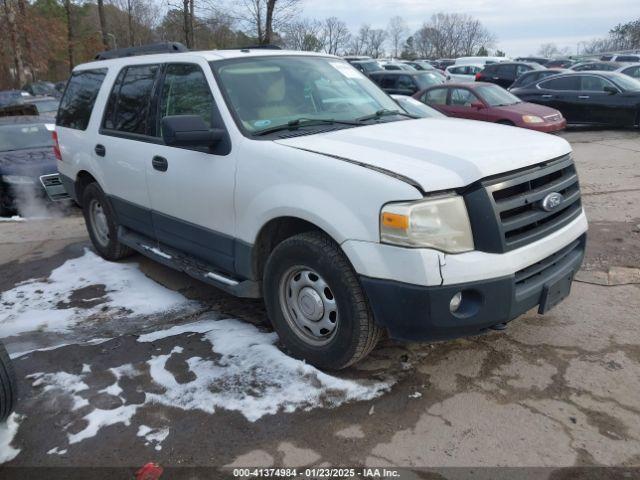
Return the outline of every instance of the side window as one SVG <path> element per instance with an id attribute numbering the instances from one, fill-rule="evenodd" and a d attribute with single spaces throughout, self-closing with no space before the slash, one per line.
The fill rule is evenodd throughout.
<path id="1" fill-rule="evenodd" d="M 640 61 L 640 57 L 638 56 L 630 55 L 624 56 L 626 55 L 620 55 L 616 57 L 616 62 L 638 62 Z"/>
<path id="2" fill-rule="evenodd" d="M 396 76 L 390 75 L 385 75 L 380 78 L 379 81 L 381 88 L 386 89 L 391 89 L 395 88 L 396 82 Z"/>
<path id="3" fill-rule="evenodd" d="M 423 103 L 431 105 L 446 105 L 447 95 L 447 88 L 438 88 L 429 91 L 424 94 L 422 98 Z"/>
<path id="4" fill-rule="evenodd" d="M 56 124 L 63 127 L 82 130 L 86 130 L 96 99 L 108 69 L 99 69 L 97 70 L 87 70 L 74 73 L 71 77 L 67 86 L 59 107 Z"/>
<path id="5" fill-rule="evenodd" d="M 451 90 L 450 103 L 453 106 L 470 107 L 473 102 L 478 100 L 476 96 L 469 90 L 465 89 L 457 88 Z"/>
<path id="6" fill-rule="evenodd" d="M 634 78 L 639 78 L 640 80 L 640 66 L 636 66 L 638 67 L 632 67 L 624 71 L 625 74 Z"/>
<path id="7" fill-rule="evenodd" d="M 160 69 L 158 65 L 141 65 L 127 67 L 122 70 L 116 80 L 109 99 L 103 124 L 103 128 L 127 133 L 142 134 L 148 134 L 148 121 L 152 92 Z"/>
<path id="8" fill-rule="evenodd" d="M 513 65 L 499 65 L 497 69 L 497 75 L 502 78 L 508 79 L 515 78 L 515 66 Z"/>
<path id="9" fill-rule="evenodd" d="M 449 73 L 454 74 L 462 74 L 463 72 L 464 67 L 454 67 L 456 68 L 451 68 L 449 69 Z"/>
<path id="10" fill-rule="evenodd" d="M 200 115 L 207 125 L 211 128 L 214 102 L 207 80 L 201 68 L 194 64 L 169 64 L 166 69 L 160 100 L 160 119 L 174 115 Z"/>
<path id="11" fill-rule="evenodd" d="M 552 78 L 539 83 L 540 88 L 544 89 L 560 91 L 575 91 L 579 90 L 579 77 L 575 76 L 566 76 L 568 77 L 556 78 Z"/>
<path id="12" fill-rule="evenodd" d="M 530 71 L 531 69 L 531 68 L 525 65 L 517 65 L 516 70 L 516 77 L 518 77 L 524 73 Z"/>
<path id="13" fill-rule="evenodd" d="M 397 89 L 402 90 L 409 90 L 413 91 L 417 90 L 415 85 L 412 77 L 407 75 L 402 75 L 398 77 L 397 85 Z"/>
<path id="14" fill-rule="evenodd" d="M 605 86 L 615 87 L 607 80 L 601 77 L 591 76 L 586 75 L 581 77 L 581 91 L 602 92 Z"/>

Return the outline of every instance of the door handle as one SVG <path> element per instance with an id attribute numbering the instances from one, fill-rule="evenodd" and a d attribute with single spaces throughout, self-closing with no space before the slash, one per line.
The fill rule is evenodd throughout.
<path id="1" fill-rule="evenodd" d="M 553 98 L 553 95 L 549 94 L 545 94 L 541 96 L 541 98 L 550 99 L 548 98 Z"/>
<path id="2" fill-rule="evenodd" d="M 591 97 L 587 95 L 581 95 L 577 97 L 580 99 L 588 99 Z"/>
<path id="3" fill-rule="evenodd" d="M 95 153 L 99 156 L 104 157 L 106 153 L 106 149 L 105 149 L 104 145 L 100 144 L 96 144 L 95 148 L 94 149 Z"/>
<path id="4" fill-rule="evenodd" d="M 154 169 L 162 172 L 166 172 L 168 168 L 168 162 L 166 158 L 159 156 L 154 156 L 152 160 L 152 165 Z"/>

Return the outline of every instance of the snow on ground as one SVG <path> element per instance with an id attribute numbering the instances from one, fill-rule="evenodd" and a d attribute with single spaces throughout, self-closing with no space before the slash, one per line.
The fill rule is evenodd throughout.
<path id="1" fill-rule="evenodd" d="M 19 423 L 24 418 L 14 413 L 9 417 L 5 423 L 0 423 L 0 464 L 10 461 L 16 457 L 20 452 L 20 450 L 15 448 L 11 445 L 19 427 Z"/>
<path id="2" fill-rule="evenodd" d="M 144 275 L 135 263 L 119 263 L 106 261 L 87 249 L 82 257 L 69 260 L 51 272 L 47 279 L 33 279 L 21 283 L 0 295 L 0 332 L 6 337 L 34 331 L 68 332 L 76 325 L 90 318 L 108 318 L 112 320 L 117 318 L 155 315 L 194 306 L 195 302 L 188 300 L 180 294 L 158 284 Z M 84 296 L 77 293 L 85 289 Z"/>
<path id="3" fill-rule="evenodd" d="M 0 217 L 0 222 L 20 222 L 25 220 L 24 218 L 18 215 L 15 215 L 11 217 Z"/>
<path id="4" fill-rule="evenodd" d="M 94 373 L 87 371 L 78 376 L 62 372 L 32 375 L 35 386 L 43 386 L 42 395 L 54 391 L 58 396 L 63 389 L 73 399 L 74 405 L 81 405 L 82 424 L 84 428 L 76 433 L 68 433 L 69 445 L 96 436 L 103 427 L 120 423 L 129 426 L 140 409 L 152 403 L 185 410 L 197 410 L 212 414 L 219 410 L 238 411 L 249 421 L 254 422 L 267 415 L 319 408 L 335 408 L 347 402 L 369 400 L 382 394 L 392 386 L 393 381 L 365 381 L 345 379 L 323 373 L 314 367 L 286 355 L 275 346 L 277 334 L 262 332 L 253 325 L 233 319 L 213 320 L 211 316 L 203 315 L 199 321 L 140 336 L 140 342 L 153 342 L 190 333 L 200 334 L 211 346 L 211 355 L 207 359 L 196 356 L 188 356 L 180 345 L 174 345 L 170 353 L 152 356 L 148 361 L 125 365 L 109 370 L 115 375 L 115 382 L 98 393 L 119 397 L 122 404 L 110 411 L 88 406 L 84 397 L 91 398 L 91 392 L 86 390 L 85 380 Z M 133 379 L 136 384 L 145 385 L 145 378 L 152 378 L 143 403 L 126 404 L 120 379 L 125 376 Z M 138 436 L 144 437 L 146 444 L 158 448 L 169 433 L 169 425 L 153 427 L 139 426 Z M 174 362 L 185 362 L 193 380 L 179 382 L 167 366 L 170 359 Z M 177 344 L 186 339 L 176 338 L 172 343 Z"/>

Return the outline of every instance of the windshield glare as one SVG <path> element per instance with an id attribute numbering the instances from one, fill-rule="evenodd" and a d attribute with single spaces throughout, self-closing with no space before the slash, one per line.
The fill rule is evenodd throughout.
<path id="1" fill-rule="evenodd" d="M 30 124 L 28 125 L 12 125 L 0 126 L 0 151 L 7 151 L 46 147 L 53 146 L 52 134 L 44 124 Z"/>
<path id="2" fill-rule="evenodd" d="M 512 105 L 518 103 L 522 103 L 520 99 L 507 91 L 496 85 L 489 85 L 485 86 L 480 86 L 475 88 L 475 90 L 484 100 L 487 103 L 491 106 L 499 106 Z"/>
<path id="3" fill-rule="evenodd" d="M 348 63 L 338 59 L 318 57 L 284 56 L 228 60 L 211 62 L 211 66 L 225 95 L 229 107 L 245 130 L 252 133 L 282 125 L 297 119 L 330 119 L 338 121 L 354 121 L 360 117 L 372 115 L 381 110 L 398 110 L 398 105 L 372 82 Z"/>

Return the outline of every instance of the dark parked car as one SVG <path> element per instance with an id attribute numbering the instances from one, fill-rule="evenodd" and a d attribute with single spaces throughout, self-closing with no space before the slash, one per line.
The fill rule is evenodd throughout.
<path id="1" fill-rule="evenodd" d="M 52 137 L 53 125 L 50 119 L 46 120 L 38 116 L 10 116 L 0 118 L 0 217 L 13 213 L 17 208 L 16 200 L 23 195 L 33 199 L 33 195 L 42 197 L 46 196 L 44 185 L 55 190 L 57 186 L 48 184 L 59 181 Z M 64 193 L 60 184 L 60 195 Z"/>
<path id="2" fill-rule="evenodd" d="M 640 79 L 640 63 L 636 63 L 638 64 L 632 64 L 624 66 L 615 71 L 621 73 L 637 79 Z"/>
<path id="3" fill-rule="evenodd" d="M 514 88 L 522 87 L 541 80 L 550 76 L 556 75 L 569 72 L 569 70 L 565 69 L 544 69 L 542 70 L 534 70 L 526 72 L 516 79 L 516 80 L 509 88 L 510 91 Z"/>
<path id="4" fill-rule="evenodd" d="M 433 60 L 432 64 L 434 67 L 440 70 L 444 71 L 447 67 L 456 64 L 455 59 L 438 59 L 434 61 Z"/>
<path id="5" fill-rule="evenodd" d="M 351 65 L 367 76 L 371 73 L 383 70 L 380 64 L 376 60 L 372 60 L 351 61 Z"/>
<path id="6" fill-rule="evenodd" d="M 24 90 L 35 96 L 60 96 L 60 91 L 56 90 L 55 86 L 52 82 L 42 81 L 26 84 L 23 90 Z"/>
<path id="7" fill-rule="evenodd" d="M 566 123 L 560 112 L 554 109 L 524 102 L 499 86 L 493 84 L 476 82 L 477 83 L 450 83 L 440 86 L 431 87 L 414 95 L 415 98 L 449 116 L 453 117 L 485 121 L 521 127 L 544 132 L 555 132 L 566 128 Z"/>
<path id="8" fill-rule="evenodd" d="M 569 70 L 578 71 L 612 71 L 616 70 L 623 65 L 615 62 L 606 62 L 598 61 L 596 62 L 581 62 L 571 66 Z"/>
<path id="9" fill-rule="evenodd" d="M 561 74 L 521 88 L 513 89 L 511 92 L 523 100 L 555 108 L 562 112 L 568 123 L 573 124 L 584 124 L 626 127 L 638 125 L 640 114 L 640 81 L 620 73 L 608 72 L 582 72 L 576 73 Z"/>
<path id="10" fill-rule="evenodd" d="M 10 359 L 4 346 L 0 341 L 0 422 L 4 422 L 14 410 L 17 397 L 17 381 Z"/>
<path id="11" fill-rule="evenodd" d="M 524 73 L 534 70 L 542 70 L 545 68 L 540 65 L 535 63 L 517 62 L 502 62 L 504 63 L 491 64 L 487 65 L 484 69 L 476 75 L 476 81 L 481 82 L 487 82 L 496 84 L 504 88 L 508 88 Z"/>
<path id="12" fill-rule="evenodd" d="M 411 96 L 417 92 L 430 86 L 437 85 L 444 83 L 444 78 L 434 72 L 415 71 L 392 71 L 378 72 L 370 74 L 370 78 L 382 88 L 386 92 L 390 94 L 408 95 Z"/>
<path id="13" fill-rule="evenodd" d="M 386 63 L 382 65 L 383 69 L 387 71 L 416 71 L 416 69 L 409 65 L 402 63 Z"/>
<path id="14" fill-rule="evenodd" d="M 56 98 L 52 97 L 28 97 L 23 100 L 23 104 L 32 104 L 36 106 L 38 114 L 43 117 L 48 117 L 54 120 L 59 106 L 60 100 Z"/>
<path id="15" fill-rule="evenodd" d="M 576 63 L 574 60 L 568 59 L 552 59 L 547 62 L 545 66 L 547 68 L 561 68 L 565 69 L 570 67 Z"/>
<path id="16" fill-rule="evenodd" d="M 417 60 L 413 61 L 404 61 L 400 62 L 410 66 L 416 70 L 420 70 L 419 71 L 423 70 L 432 71 L 436 70 L 435 67 L 428 62 L 421 60 Z"/>

